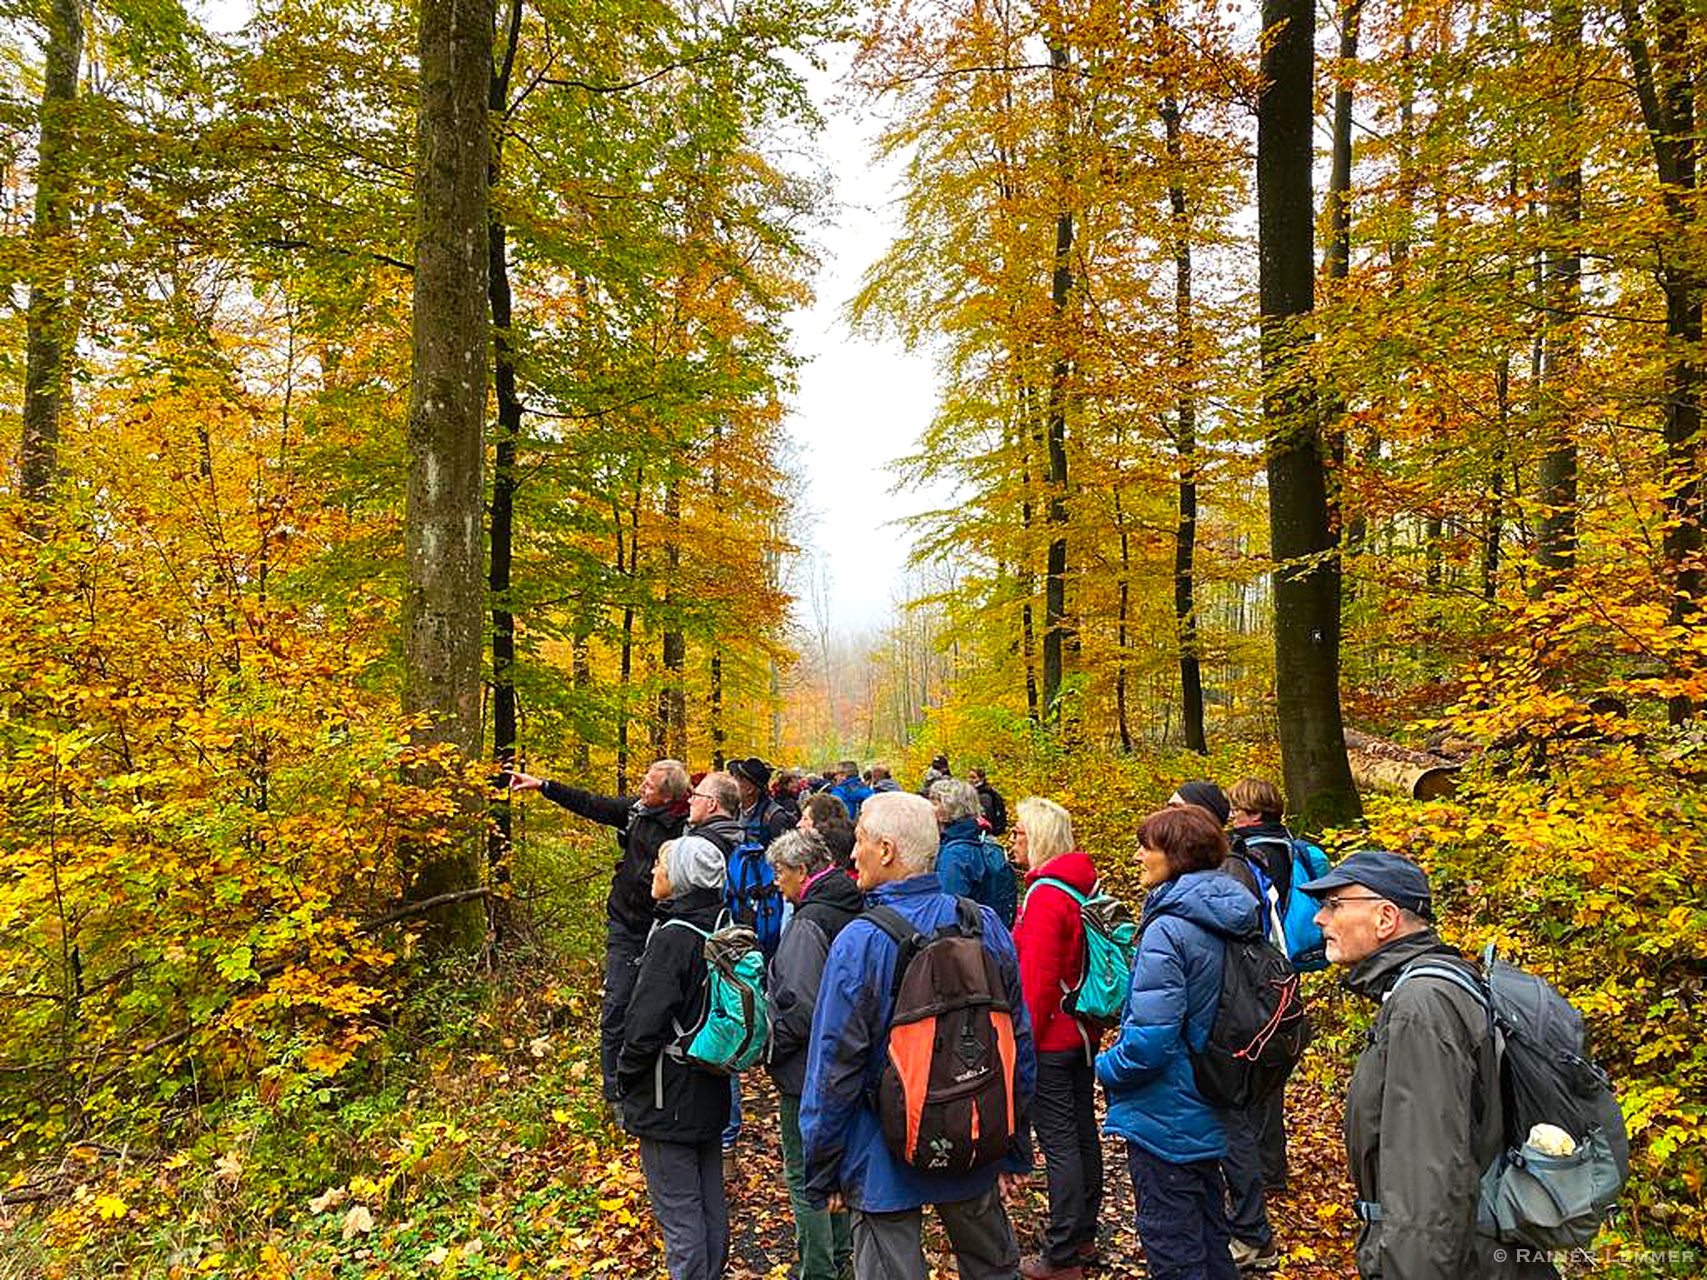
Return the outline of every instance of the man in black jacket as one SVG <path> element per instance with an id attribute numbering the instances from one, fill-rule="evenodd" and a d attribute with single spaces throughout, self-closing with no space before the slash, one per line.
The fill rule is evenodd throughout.
<path id="1" fill-rule="evenodd" d="M 604 1098 L 614 1103 L 620 1096 L 616 1072 L 625 1016 L 640 957 L 655 917 L 651 878 L 661 844 L 680 835 L 688 816 L 688 775 L 683 763 L 665 758 L 650 765 L 637 796 L 604 796 L 520 772 L 509 775 L 511 791 L 537 790 L 548 799 L 578 815 L 616 829 L 621 856 L 614 867 L 607 899 L 607 941 L 605 978 L 601 1011 L 600 1063 Z"/>

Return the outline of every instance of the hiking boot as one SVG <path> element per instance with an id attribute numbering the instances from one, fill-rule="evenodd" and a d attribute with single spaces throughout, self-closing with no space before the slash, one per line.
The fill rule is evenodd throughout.
<path id="1" fill-rule="evenodd" d="M 1040 1255 L 1022 1260 L 1019 1269 L 1019 1275 L 1025 1280 L 1082 1280 L 1083 1275 L 1082 1268 L 1076 1264 L 1058 1268 L 1044 1257 Z"/>
<path id="2" fill-rule="evenodd" d="M 1263 1249 L 1242 1240 L 1233 1239 L 1230 1243 L 1229 1249 L 1233 1262 L 1240 1271 L 1260 1271 L 1273 1269 L 1280 1265 L 1282 1257 L 1278 1247 L 1271 1243 Z"/>

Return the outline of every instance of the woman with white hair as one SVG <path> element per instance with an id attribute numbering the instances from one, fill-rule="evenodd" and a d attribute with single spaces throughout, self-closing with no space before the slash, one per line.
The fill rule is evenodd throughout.
<path id="1" fill-rule="evenodd" d="M 1014 853 L 1027 865 L 1025 903 L 1013 931 L 1024 995 L 1036 1042 L 1038 1073 L 1032 1120 L 1045 1160 L 1050 1213 L 1037 1256 L 1022 1261 L 1020 1274 L 1030 1280 L 1078 1280 L 1083 1264 L 1096 1256 L 1096 1227 L 1103 1193 L 1103 1166 L 1095 1113 L 1094 1058 L 1102 1032 L 1063 1008 L 1063 996 L 1079 982 L 1086 960 L 1078 898 L 1093 894 L 1098 877 L 1090 856 L 1076 848 L 1069 812 L 1054 801 L 1031 795 L 1018 803 L 1012 833 Z"/>
<path id="2" fill-rule="evenodd" d="M 933 783 L 929 795 L 941 833 L 936 871 L 944 892 L 969 898 L 995 911 L 1005 926 L 1013 927 L 1017 895 L 1014 873 L 1004 849 L 983 830 L 982 805 L 974 788 L 967 782 L 950 778 Z"/>
<path id="3" fill-rule="evenodd" d="M 625 1130 L 637 1136 L 651 1203 L 665 1244 L 665 1264 L 670 1280 L 707 1280 L 724 1274 L 729 1242 L 727 1206 L 721 1173 L 721 1136 L 730 1112 L 729 1081 L 666 1051 L 678 1037 L 677 1027 L 694 1027 L 703 1015 L 707 989 L 703 936 L 715 927 L 723 905 L 725 860 L 719 847 L 703 837 L 690 835 L 663 843 L 653 870 L 652 891 L 659 920 L 648 937 L 627 1011 L 618 1068 Z"/>

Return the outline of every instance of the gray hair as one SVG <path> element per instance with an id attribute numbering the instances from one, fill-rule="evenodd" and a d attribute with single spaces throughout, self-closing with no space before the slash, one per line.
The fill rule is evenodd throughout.
<path id="1" fill-rule="evenodd" d="M 725 771 L 715 771 L 705 775 L 700 784 L 705 793 L 712 799 L 718 810 L 728 817 L 736 816 L 740 810 L 741 796 L 739 784 L 733 775 Z"/>
<path id="2" fill-rule="evenodd" d="M 686 796 L 690 788 L 687 769 L 682 762 L 672 759 L 660 759 L 650 765 L 648 771 L 661 771 L 663 776 L 661 789 L 668 800 L 674 802 Z"/>
<path id="3" fill-rule="evenodd" d="M 826 870 L 833 861 L 832 853 L 822 837 L 814 830 L 792 829 L 775 838 L 766 851 L 766 857 L 774 868 L 791 870 L 810 875 Z"/>
<path id="4" fill-rule="evenodd" d="M 1016 807 L 1017 820 L 1024 826 L 1028 844 L 1029 856 L 1037 866 L 1049 858 L 1071 851 L 1075 845 L 1070 816 L 1064 807 L 1053 801 L 1034 795 L 1023 798 Z"/>
<path id="5" fill-rule="evenodd" d="M 943 821 L 950 822 L 963 818 L 979 816 L 982 812 L 981 805 L 976 789 L 969 783 L 959 779 L 941 779 L 931 785 L 930 799 L 941 808 Z"/>
<path id="6" fill-rule="evenodd" d="M 888 839 L 894 846 L 899 863 L 912 876 L 934 871 L 939 843 L 938 826 L 932 804 L 921 796 L 904 792 L 879 792 L 862 803 L 857 827 L 873 840 Z"/>

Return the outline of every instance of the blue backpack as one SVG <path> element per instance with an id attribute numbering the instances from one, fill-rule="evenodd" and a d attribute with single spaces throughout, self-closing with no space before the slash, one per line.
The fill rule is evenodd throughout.
<path id="1" fill-rule="evenodd" d="M 980 831 L 980 850 L 983 856 L 983 871 L 977 891 L 971 895 L 982 904 L 990 907 L 1007 928 L 1013 928 L 1017 911 L 1017 881 L 1014 870 L 1002 845 L 986 833 Z"/>
<path id="2" fill-rule="evenodd" d="M 760 950 L 767 961 L 774 956 L 780 942 L 784 917 L 784 900 L 775 880 L 774 871 L 766 855 L 766 846 L 748 837 L 729 854 L 725 901 L 727 910 L 736 923 L 752 930 Z"/>
<path id="3" fill-rule="evenodd" d="M 1291 860 L 1291 890 L 1283 901 L 1260 856 L 1247 859 L 1263 897 L 1268 917 L 1266 932 L 1269 938 L 1288 958 L 1297 973 L 1326 969 L 1325 940 L 1313 917 L 1320 908 L 1320 901 L 1295 887 L 1327 874 L 1331 865 L 1320 847 L 1295 837 L 1289 844 Z M 1247 840 L 1247 849 L 1280 843 L 1273 839 Z"/>

